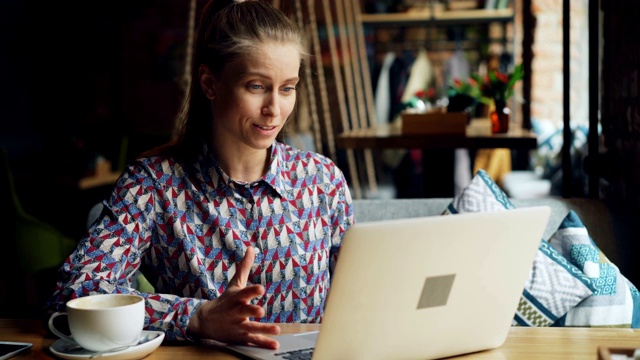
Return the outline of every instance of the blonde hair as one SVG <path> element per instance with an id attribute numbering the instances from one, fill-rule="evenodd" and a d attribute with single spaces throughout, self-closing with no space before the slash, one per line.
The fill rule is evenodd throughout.
<path id="1" fill-rule="evenodd" d="M 191 81 L 186 95 L 177 129 L 177 136 L 174 143 L 179 149 L 179 154 L 188 157 L 193 156 L 199 152 L 203 143 L 207 141 L 211 135 L 213 117 L 210 100 L 206 97 L 197 80 L 200 65 L 206 65 L 214 75 L 218 75 L 225 69 L 226 65 L 238 59 L 254 56 L 262 45 L 270 43 L 289 44 L 295 45 L 300 53 L 301 62 L 308 58 L 304 34 L 291 19 L 267 2 L 256 0 L 235 1 L 231 0 L 221 1 L 213 0 L 206 5 L 201 15 L 193 53 L 193 64 L 191 68 Z"/>

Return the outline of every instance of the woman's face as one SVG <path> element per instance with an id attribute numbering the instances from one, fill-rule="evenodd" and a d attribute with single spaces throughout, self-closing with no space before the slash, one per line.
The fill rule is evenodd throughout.
<path id="1" fill-rule="evenodd" d="M 296 86 L 299 80 L 300 55 L 295 45 L 270 43 L 261 46 L 259 51 L 251 56 L 226 65 L 219 78 L 213 78 L 214 94 L 212 98 L 214 117 L 213 121 L 214 145 L 220 149 L 234 148 L 237 152 L 249 148 L 257 150 L 269 148 L 285 124 L 294 107 L 296 99 Z"/>

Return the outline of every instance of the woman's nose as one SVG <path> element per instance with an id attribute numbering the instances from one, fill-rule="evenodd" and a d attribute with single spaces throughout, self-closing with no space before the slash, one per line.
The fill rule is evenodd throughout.
<path id="1" fill-rule="evenodd" d="M 280 109 L 279 102 L 280 100 L 276 92 L 272 92 L 265 98 L 265 102 L 262 109 L 262 114 L 268 116 L 275 117 L 280 114 Z"/>

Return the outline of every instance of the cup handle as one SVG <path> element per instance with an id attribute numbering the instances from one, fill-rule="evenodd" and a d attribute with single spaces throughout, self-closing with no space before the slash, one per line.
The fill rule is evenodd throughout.
<path id="1" fill-rule="evenodd" d="M 57 329 L 56 329 L 54 324 L 53 322 L 56 317 L 63 315 L 68 315 L 66 314 L 68 313 L 59 311 L 52 314 L 50 318 L 49 317 L 48 325 L 49 329 L 57 336 L 62 339 L 66 340 L 70 342 L 77 342 L 72 338 L 74 337 L 64 334 Z"/>

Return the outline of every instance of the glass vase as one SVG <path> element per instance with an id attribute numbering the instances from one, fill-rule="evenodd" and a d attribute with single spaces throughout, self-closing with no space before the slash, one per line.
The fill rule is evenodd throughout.
<path id="1" fill-rule="evenodd" d="M 498 100 L 494 99 L 494 104 L 495 108 L 490 114 L 490 118 L 492 126 L 492 133 L 504 133 L 508 132 L 509 128 L 510 116 L 510 109 L 506 106 L 506 101 L 502 100 Z"/>

